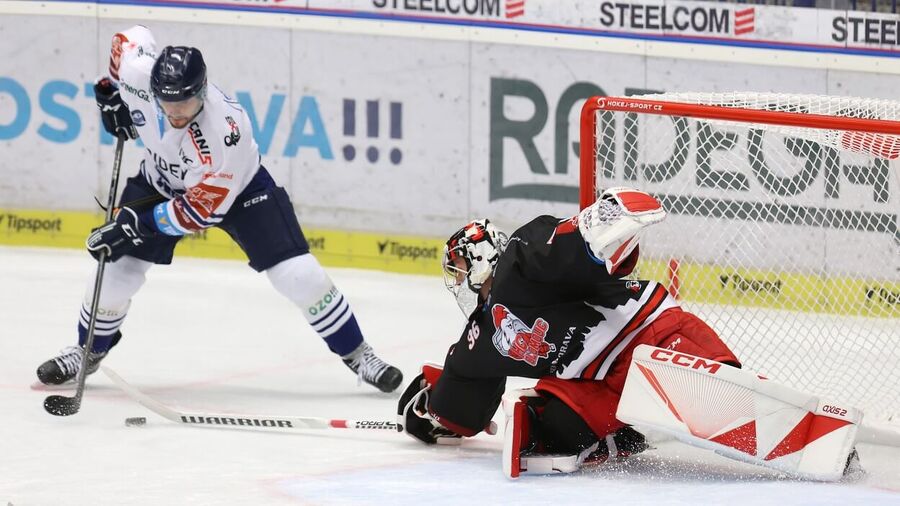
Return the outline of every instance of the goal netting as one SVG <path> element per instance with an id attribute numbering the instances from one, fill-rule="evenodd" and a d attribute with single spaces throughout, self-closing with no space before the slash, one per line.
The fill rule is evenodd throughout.
<path id="1" fill-rule="evenodd" d="M 757 93 L 674 93 L 629 97 L 593 97 L 586 102 L 581 119 L 581 207 L 589 206 L 604 187 L 631 186 L 657 195 L 670 216 L 643 236 L 637 276 L 663 282 L 685 307 L 710 323 L 750 369 L 792 386 L 862 408 L 869 420 L 900 422 L 900 172 L 900 102 L 859 98 Z"/>

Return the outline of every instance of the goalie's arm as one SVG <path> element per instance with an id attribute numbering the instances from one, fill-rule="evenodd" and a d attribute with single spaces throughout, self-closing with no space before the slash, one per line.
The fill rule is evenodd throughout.
<path id="1" fill-rule="evenodd" d="M 491 434 L 495 432 L 491 419 L 499 406 L 506 382 L 504 378 L 482 378 L 472 379 L 464 378 L 436 364 L 426 363 L 422 368 L 422 372 L 407 386 L 398 403 L 398 429 L 423 442 L 430 444 L 457 444 L 462 437 L 471 437 L 484 430 Z"/>

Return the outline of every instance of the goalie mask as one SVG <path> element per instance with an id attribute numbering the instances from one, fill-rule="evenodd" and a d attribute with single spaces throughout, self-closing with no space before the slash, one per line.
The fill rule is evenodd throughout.
<path id="1" fill-rule="evenodd" d="M 507 236 L 486 219 L 472 221 L 453 234 L 446 244 L 442 261 L 445 285 L 455 297 L 459 306 L 467 317 L 476 309 L 479 299 L 479 292 L 483 285 L 492 275 L 501 254 L 507 246 Z"/>

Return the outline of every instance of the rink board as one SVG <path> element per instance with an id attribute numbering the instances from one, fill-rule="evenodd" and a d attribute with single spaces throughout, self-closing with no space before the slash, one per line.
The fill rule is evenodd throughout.
<path id="1" fill-rule="evenodd" d="M 674 295 L 673 278 L 678 280 L 677 297 L 683 301 L 699 301 L 710 304 L 748 306 L 842 315 L 900 318 L 900 283 L 874 278 L 823 277 L 811 274 L 768 271 L 760 269 L 734 269 L 681 261 L 674 273 L 669 262 L 648 259 L 641 263 L 640 277 L 663 282 Z M 312 251 L 326 266 L 362 268 L 404 273 L 439 275 L 444 239 L 314 228 L 303 229 Z M 103 216 L 98 213 L 62 212 L 0 209 L 0 245 L 82 248 L 89 230 L 102 222 Z M 178 246 L 175 254 L 193 257 L 230 259 L 246 259 L 245 254 L 222 230 L 213 228 L 185 237 Z M 818 297 L 808 297 L 813 292 Z"/>

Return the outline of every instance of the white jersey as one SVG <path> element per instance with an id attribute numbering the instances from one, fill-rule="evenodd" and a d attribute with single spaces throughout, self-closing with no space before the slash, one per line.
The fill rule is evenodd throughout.
<path id="1" fill-rule="evenodd" d="M 213 85 L 209 85 L 201 112 L 184 128 L 178 129 L 172 127 L 150 91 L 150 75 L 157 56 L 152 41 L 134 40 L 124 46 L 118 70 L 120 96 L 128 107 L 134 124 L 145 147 L 144 159 L 141 163 L 141 173 L 152 186 L 170 200 L 154 208 L 154 219 L 161 232 L 171 235 L 182 235 L 213 226 L 221 221 L 236 199 L 259 170 L 260 157 L 248 117 L 237 101 L 230 98 Z"/>

